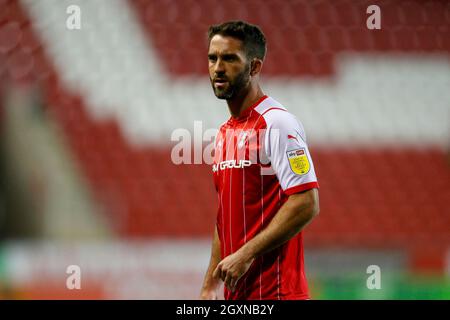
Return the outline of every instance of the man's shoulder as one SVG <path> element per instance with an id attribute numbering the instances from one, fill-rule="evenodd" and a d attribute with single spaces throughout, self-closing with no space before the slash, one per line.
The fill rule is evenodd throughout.
<path id="1" fill-rule="evenodd" d="M 255 110 L 263 117 L 267 127 L 278 128 L 295 125 L 299 122 L 295 116 L 287 110 L 287 108 L 279 102 L 271 97 L 267 97 Z"/>
<path id="2" fill-rule="evenodd" d="M 281 111 L 288 112 L 287 110 L 281 103 L 270 96 L 267 96 L 261 103 L 260 102 L 256 108 L 255 106 L 255 111 L 262 115 L 265 115 L 275 110 Z"/>

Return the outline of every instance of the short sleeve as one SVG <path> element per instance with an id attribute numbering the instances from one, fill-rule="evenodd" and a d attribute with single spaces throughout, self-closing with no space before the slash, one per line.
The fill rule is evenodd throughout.
<path id="1" fill-rule="evenodd" d="M 284 192 L 288 195 L 319 187 L 313 163 L 306 141 L 306 136 L 302 124 L 291 114 L 285 110 L 278 109 L 269 111 L 265 115 L 266 126 L 265 147 L 266 154 L 271 164 L 272 169 L 275 173 Z"/>

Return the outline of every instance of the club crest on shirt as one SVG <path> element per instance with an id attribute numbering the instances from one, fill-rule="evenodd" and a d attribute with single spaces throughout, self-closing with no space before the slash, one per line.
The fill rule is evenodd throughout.
<path id="1" fill-rule="evenodd" d="M 310 165 L 305 149 L 303 148 L 287 151 L 287 155 L 291 169 L 294 173 L 299 175 L 303 175 L 309 172 L 310 168 Z"/>

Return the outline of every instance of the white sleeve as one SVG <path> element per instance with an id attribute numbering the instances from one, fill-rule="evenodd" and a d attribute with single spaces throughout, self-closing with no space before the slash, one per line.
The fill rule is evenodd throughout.
<path id="1" fill-rule="evenodd" d="M 302 124 L 291 114 L 284 110 L 270 110 L 265 116 L 267 126 L 265 140 L 265 148 L 266 154 L 284 192 L 289 195 L 314 188 L 319 188 L 312 160 L 307 146 L 305 133 Z"/>

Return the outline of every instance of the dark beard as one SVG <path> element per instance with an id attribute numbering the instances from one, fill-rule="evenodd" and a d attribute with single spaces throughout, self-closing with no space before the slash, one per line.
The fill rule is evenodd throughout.
<path id="1" fill-rule="evenodd" d="M 225 89 L 219 89 L 214 86 L 213 80 L 211 80 L 212 87 L 215 94 L 218 99 L 224 99 L 228 100 L 232 99 L 237 96 L 240 92 L 248 86 L 249 80 L 249 76 L 250 64 L 248 64 L 242 72 L 237 75 L 233 81 L 228 80 L 228 87 Z"/>

